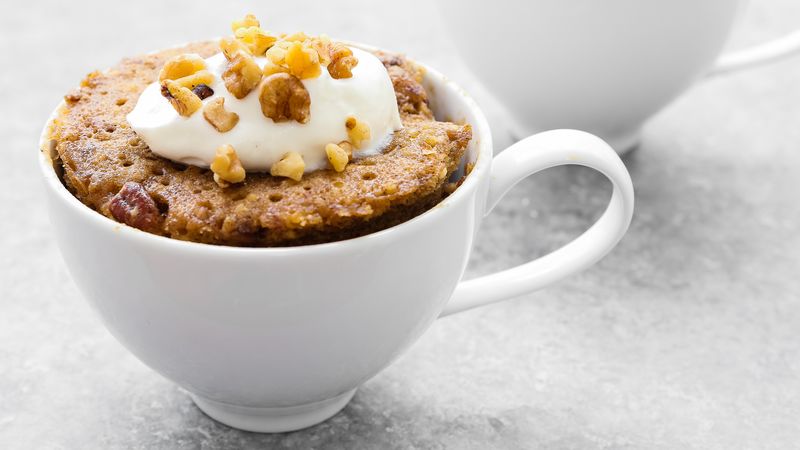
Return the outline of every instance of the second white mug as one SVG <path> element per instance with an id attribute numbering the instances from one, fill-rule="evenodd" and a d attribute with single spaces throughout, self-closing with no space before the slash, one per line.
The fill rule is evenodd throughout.
<path id="1" fill-rule="evenodd" d="M 643 123 L 681 93 L 704 73 L 729 71 L 785 56 L 800 49 L 800 32 L 754 48 L 724 56 L 715 63 L 746 0 L 548 0 L 475 2 L 466 7 L 458 0 L 439 0 L 443 16 L 466 63 L 514 117 L 511 129 L 520 137 L 545 129 L 562 128 L 582 129 L 600 136 L 621 153 L 636 145 Z"/>

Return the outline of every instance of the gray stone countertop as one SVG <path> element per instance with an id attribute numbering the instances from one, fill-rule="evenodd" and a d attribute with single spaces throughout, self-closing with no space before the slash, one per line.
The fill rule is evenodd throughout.
<path id="1" fill-rule="evenodd" d="M 242 432 L 219 425 L 200 412 L 183 391 L 142 365 L 108 334 L 73 285 L 49 231 L 34 155 L 39 131 L 52 107 L 86 72 L 113 64 L 119 57 L 226 32 L 229 19 L 251 10 L 277 30 L 307 29 L 405 51 L 468 84 L 469 79 L 427 2 L 412 0 L 392 8 L 365 0 L 328 4 L 305 1 L 250 4 L 146 1 L 122 3 L 94 0 L 82 2 L 15 2 L 0 13 L 0 143 L 0 448 L 229 448 L 240 447 L 313 448 L 796 448 L 800 443 L 800 63 L 799 59 L 703 82 L 666 109 L 647 126 L 641 146 L 625 159 L 636 186 L 637 209 L 629 234 L 602 263 L 549 289 L 440 321 L 394 365 L 367 383 L 343 412 L 317 427 L 284 435 L 262 435 Z M 528 179 L 512 191 L 483 225 L 466 277 L 488 273 L 529 260 L 573 239 L 599 215 L 610 193 L 606 180 L 587 170 L 563 167 Z M 738 47 L 779 35 L 800 24 L 800 4 L 793 0 L 754 0 L 730 45 Z M 504 142 L 503 120 L 488 98 L 483 100 L 500 142 Z"/>

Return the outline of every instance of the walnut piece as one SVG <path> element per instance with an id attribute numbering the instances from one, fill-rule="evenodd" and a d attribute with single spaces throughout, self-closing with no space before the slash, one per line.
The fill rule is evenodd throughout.
<path id="1" fill-rule="evenodd" d="M 193 93 L 190 89 L 179 85 L 176 81 L 170 80 L 165 80 L 161 85 L 161 94 L 166 97 L 173 107 L 181 116 L 188 117 L 202 107 L 202 102 L 198 96 Z"/>
<path id="2" fill-rule="evenodd" d="M 361 148 L 361 144 L 365 141 L 369 141 L 371 136 L 369 127 L 365 122 L 357 120 L 355 117 L 351 116 L 346 119 L 345 126 L 347 130 L 349 141 L 355 148 Z"/>
<path id="3" fill-rule="evenodd" d="M 305 168 L 305 164 L 301 155 L 296 152 L 289 152 L 280 160 L 272 165 L 270 169 L 270 175 L 278 177 L 285 177 L 290 178 L 296 181 L 301 181 Z"/>
<path id="4" fill-rule="evenodd" d="M 187 88 L 191 90 L 197 86 L 202 84 L 207 86 L 213 84 L 214 78 L 213 74 L 206 70 L 201 70 L 197 72 L 190 75 L 185 76 L 178 79 L 174 80 L 177 84 L 183 87 Z"/>
<path id="5" fill-rule="evenodd" d="M 321 68 L 319 62 L 319 55 L 312 47 L 301 42 L 293 41 L 288 48 L 285 55 L 285 64 L 291 74 L 301 79 L 315 78 L 319 76 L 321 72 Z"/>
<path id="6" fill-rule="evenodd" d="M 330 55 L 330 50 L 333 43 L 327 35 L 321 35 L 316 37 L 310 38 L 310 44 L 313 49 L 318 53 L 320 64 L 326 67 L 330 64 L 331 60 Z"/>
<path id="7" fill-rule="evenodd" d="M 349 161 L 349 157 L 347 152 L 340 146 L 334 143 L 330 143 L 325 146 L 325 150 L 327 155 L 328 160 L 333 168 L 337 172 L 342 172 L 345 168 Z"/>
<path id="8" fill-rule="evenodd" d="M 217 148 L 215 157 L 209 168 L 214 172 L 214 181 L 221 187 L 227 187 L 231 183 L 238 183 L 244 181 L 246 173 L 234 149 L 231 145 L 226 144 Z"/>
<path id="9" fill-rule="evenodd" d="M 270 61 L 275 65 L 285 67 L 286 65 L 285 57 L 288 49 L 292 42 L 281 40 L 274 45 L 268 49 L 265 54 L 266 58 Z"/>
<path id="10" fill-rule="evenodd" d="M 231 25 L 231 28 L 234 33 L 240 28 L 254 27 L 258 27 L 261 25 L 257 19 L 253 14 L 250 13 L 245 15 L 243 19 L 234 20 Z"/>
<path id="11" fill-rule="evenodd" d="M 300 123 L 307 123 L 310 113 L 311 100 L 308 92 L 300 80 L 296 77 L 286 73 L 277 73 L 267 77 L 262 88 L 259 98 L 263 115 L 277 123 L 294 120 Z"/>
<path id="12" fill-rule="evenodd" d="M 296 32 L 291 34 L 282 35 L 281 38 L 282 40 L 290 42 L 303 42 L 311 38 L 301 31 L 300 32 Z"/>
<path id="13" fill-rule="evenodd" d="M 252 55 L 257 56 L 263 56 L 268 49 L 277 41 L 276 37 L 270 35 L 259 27 L 257 25 L 245 28 L 240 28 L 235 31 L 236 38 L 246 46 Z"/>
<path id="14" fill-rule="evenodd" d="M 348 158 L 351 162 L 353 158 L 353 146 L 350 142 L 346 141 L 343 141 L 338 144 L 339 148 L 340 147 L 347 153 L 348 157 Z"/>
<path id="15" fill-rule="evenodd" d="M 203 100 L 214 95 L 214 90 L 205 84 L 199 84 L 192 88 L 192 92 L 196 95 L 202 100 Z"/>
<path id="16" fill-rule="evenodd" d="M 118 221 L 130 226 L 143 230 L 152 230 L 157 226 L 160 217 L 160 213 L 154 201 L 141 184 L 130 181 L 125 183 L 121 190 L 112 198 L 109 204 L 109 209 L 113 217 Z"/>
<path id="17" fill-rule="evenodd" d="M 239 116 L 234 112 L 227 111 L 224 106 L 225 99 L 222 96 L 208 102 L 203 109 L 203 115 L 207 122 L 213 126 L 218 131 L 222 133 L 229 131 L 235 127 L 239 120 Z"/>
<path id="18" fill-rule="evenodd" d="M 219 46 L 227 60 L 229 61 L 233 58 L 235 54 L 241 51 L 247 54 L 251 53 L 248 47 L 238 39 L 225 37 L 220 40 Z"/>
<path id="19" fill-rule="evenodd" d="M 352 70 L 358 63 L 358 59 L 354 56 L 350 48 L 340 43 L 334 43 L 329 48 L 330 62 L 327 67 L 328 71 L 332 78 L 337 79 L 352 78 Z"/>
<path id="20" fill-rule="evenodd" d="M 199 71 L 206 69 L 206 63 L 199 55 L 193 54 L 181 54 L 169 59 L 162 68 L 159 74 L 159 81 L 170 80 L 176 80 L 193 74 Z"/>
<path id="21" fill-rule="evenodd" d="M 288 73 L 288 69 L 282 66 L 277 65 L 268 60 L 264 65 L 262 72 L 263 76 L 266 77 L 278 73 Z"/>
<path id="22" fill-rule="evenodd" d="M 250 93 L 260 83 L 262 76 L 261 68 L 256 63 L 251 56 L 238 51 L 228 63 L 227 67 L 222 76 L 223 80 L 228 91 L 238 99 L 242 99 Z"/>

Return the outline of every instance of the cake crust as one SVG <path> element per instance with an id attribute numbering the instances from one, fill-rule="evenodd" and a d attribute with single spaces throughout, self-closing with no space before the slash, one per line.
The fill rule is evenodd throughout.
<path id="1" fill-rule="evenodd" d="M 243 183 L 224 188 L 215 183 L 211 170 L 176 163 L 155 155 L 127 124 L 126 115 L 132 110 L 141 91 L 156 78 L 161 67 L 169 57 L 188 52 L 207 57 L 219 52 L 216 42 L 202 42 L 143 56 L 126 59 L 106 72 L 89 74 L 78 89 L 65 96 L 65 105 L 54 121 L 51 138 L 55 141 L 58 163 L 63 165 L 63 183 L 83 203 L 102 214 L 149 232 L 177 239 L 212 244 L 243 246 L 287 246 L 331 242 L 364 235 L 404 222 L 429 209 L 442 200 L 455 186 L 449 179 L 456 170 L 471 137 L 470 126 L 436 121 L 428 106 L 427 95 L 421 83 L 422 70 L 402 56 L 378 53 L 392 79 L 404 128 L 397 132 L 383 153 L 353 160 L 342 172 L 322 170 L 306 174 L 300 182 L 261 173 L 249 173 Z"/>

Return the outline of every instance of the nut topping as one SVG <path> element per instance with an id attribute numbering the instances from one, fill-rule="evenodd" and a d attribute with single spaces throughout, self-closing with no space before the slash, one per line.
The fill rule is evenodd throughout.
<path id="1" fill-rule="evenodd" d="M 331 165 L 336 172 L 342 172 L 345 168 L 349 161 L 349 157 L 347 152 L 340 146 L 336 144 L 331 143 L 326 145 L 325 150 L 329 161 Z"/>
<path id="2" fill-rule="evenodd" d="M 244 181 L 246 173 L 233 147 L 226 144 L 217 148 L 215 157 L 209 168 L 214 172 L 214 181 L 221 187 L 227 187 L 231 183 L 238 183 Z"/>
<path id="3" fill-rule="evenodd" d="M 222 76 L 223 80 L 228 91 L 238 99 L 242 99 L 246 96 L 260 83 L 262 76 L 261 68 L 256 63 L 251 56 L 238 51 L 229 62 L 227 67 Z"/>
<path id="4" fill-rule="evenodd" d="M 331 60 L 330 55 L 330 48 L 332 44 L 330 38 L 326 35 L 321 35 L 316 37 L 310 38 L 310 44 L 314 50 L 318 53 L 320 64 L 326 67 L 330 64 Z"/>
<path id="5" fill-rule="evenodd" d="M 297 77 L 284 73 L 277 73 L 267 77 L 263 85 L 259 98 L 263 115 L 277 123 L 292 120 L 305 124 L 309 119 L 311 100 L 308 92 L 303 84 Z"/>
<path id="6" fill-rule="evenodd" d="M 138 183 L 129 181 L 125 183 L 121 190 L 112 198 L 109 204 L 109 209 L 113 217 L 118 221 L 130 226 L 143 230 L 148 230 L 153 229 L 157 226 L 160 216 L 159 211 L 154 201 L 145 189 Z"/>
<path id="7" fill-rule="evenodd" d="M 225 99 L 222 96 L 208 102 L 203 109 L 203 115 L 207 122 L 211 124 L 216 130 L 223 133 L 233 129 L 239 120 L 238 114 L 226 110 L 224 106 Z"/>
<path id="8" fill-rule="evenodd" d="M 280 160 L 272 165 L 270 172 L 271 176 L 285 177 L 290 178 L 296 181 L 301 181 L 305 168 L 305 164 L 301 155 L 296 152 L 289 152 Z"/>
<path id="9" fill-rule="evenodd" d="M 330 61 L 327 67 L 328 71 L 332 78 L 336 79 L 351 78 L 352 76 L 352 70 L 358 63 L 358 59 L 354 56 L 350 48 L 340 43 L 334 43 L 329 47 Z"/>
<path id="10" fill-rule="evenodd" d="M 361 144 L 365 141 L 370 141 L 370 131 L 369 127 L 365 122 L 357 120 L 355 117 L 351 116 L 346 119 L 345 125 L 349 138 L 349 142 L 356 148 L 361 148 Z"/>
<path id="11" fill-rule="evenodd" d="M 338 144 L 339 148 L 340 147 L 347 153 L 349 161 L 350 160 L 352 160 L 353 156 L 353 146 L 350 142 L 346 141 L 343 141 Z"/>
<path id="12" fill-rule="evenodd" d="M 194 74 L 199 71 L 206 69 L 206 63 L 201 57 L 195 54 L 181 54 L 169 59 L 162 68 L 159 75 L 159 81 L 170 80 L 176 80 Z"/>
<path id="13" fill-rule="evenodd" d="M 229 61 L 233 58 L 235 54 L 241 51 L 247 54 L 250 52 L 249 48 L 239 40 L 234 38 L 228 38 L 226 37 L 221 39 L 219 45 L 226 59 Z"/>
<path id="14" fill-rule="evenodd" d="M 291 74 L 301 79 L 314 78 L 318 77 L 321 72 L 318 53 L 311 47 L 301 42 L 294 41 L 288 48 L 285 55 L 285 62 Z"/>
<path id="15" fill-rule="evenodd" d="M 206 70 L 202 70 L 195 73 L 178 79 L 174 81 L 181 86 L 193 90 L 197 86 L 202 84 L 207 85 L 213 84 L 214 78 L 213 74 Z"/>
<path id="16" fill-rule="evenodd" d="M 288 69 L 282 66 L 277 65 L 271 62 L 272 61 L 267 61 L 264 66 L 262 70 L 263 76 L 266 77 L 278 73 L 288 73 Z"/>
<path id="17" fill-rule="evenodd" d="M 240 28 L 235 31 L 236 38 L 247 47 L 252 55 L 257 56 L 263 56 L 268 49 L 276 42 L 277 38 L 269 34 L 257 26 L 252 26 L 245 28 Z"/>
<path id="18" fill-rule="evenodd" d="M 202 107 L 202 102 L 199 97 L 187 88 L 180 86 L 176 81 L 170 80 L 165 80 L 161 86 L 161 94 L 166 97 L 178 114 L 185 117 L 189 117 L 196 111 Z"/>
<path id="19" fill-rule="evenodd" d="M 271 47 L 265 54 L 266 58 L 274 64 L 278 66 L 286 67 L 286 63 L 285 59 L 287 51 L 291 43 L 287 41 L 281 40 Z"/>
<path id="20" fill-rule="evenodd" d="M 204 84 L 199 84 L 193 88 L 192 92 L 196 95 L 202 100 L 214 95 L 214 91 L 208 85 Z"/>
<path id="21" fill-rule="evenodd" d="M 285 41 L 292 42 L 303 42 L 309 39 L 309 35 L 308 37 L 304 32 L 300 31 L 301 32 L 297 32 L 290 34 L 281 36 L 281 39 Z"/>
<path id="22" fill-rule="evenodd" d="M 261 26 L 256 17 L 252 14 L 247 14 L 243 19 L 235 20 L 232 23 L 231 28 L 234 33 L 240 28 L 257 27 Z"/>

